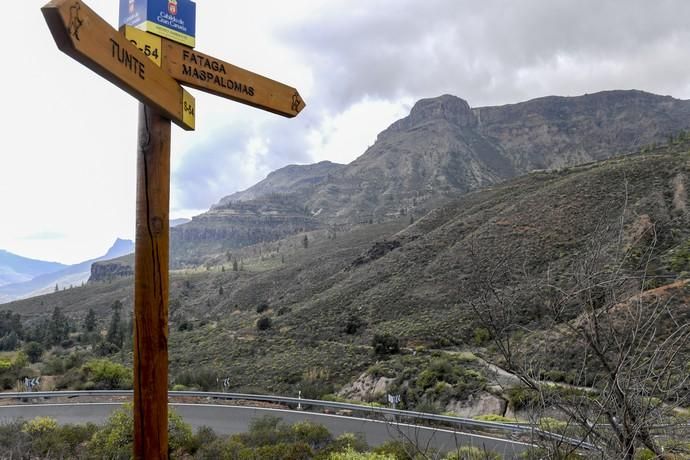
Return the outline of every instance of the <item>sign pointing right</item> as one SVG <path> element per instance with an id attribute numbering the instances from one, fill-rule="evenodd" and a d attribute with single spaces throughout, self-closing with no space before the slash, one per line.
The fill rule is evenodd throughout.
<path id="1" fill-rule="evenodd" d="M 296 116 L 305 107 L 305 103 L 296 89 L 284 84 L 233 65 L 221 60 L 163 38 L 162 68 L 169 75 L 183 85 L 188 86 L 277 114 L 291 118 Z"/>
<path id="2" fill-rule="evenodd" d="M 305 107 L 305 102 L 295 88 L 249 71 L 156 35 L 144 32 L 130 26 L 123 26 L 124 34 L 131 42 L 162 68 L 165 73 L 181 84 L 207 92 L 280 115 L 293 118 Z"/>

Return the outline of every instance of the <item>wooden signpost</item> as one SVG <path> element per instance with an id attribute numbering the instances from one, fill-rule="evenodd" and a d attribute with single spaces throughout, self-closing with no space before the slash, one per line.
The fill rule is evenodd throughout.
<path id="1" fill-rule="evenodd" d="M 168 118 L 186 130 L 194 130 L 193 118 L 188 112 L 186 117 L 183 109 L 185 100 L 193 106 L 194 99 L 173 79 L 147 57 L 121 34 L 81 1 L 55 0 L 44 6 L 42 12 L 59 49 L 144 103 L 155 108 Z"/>
<path id="2" fill-rule="evenodd" d="M 294 88 L 241 68 L 167 39 L 150 34 L 130 26 L 124 26 L 124 32 L 126 37 L 154 60 L 172 78 L 184 85 L 287 117 L 294 117 L 306 106 L 298 91 Z"/>
<path id="3" fill-rule="evenodd" d="M 189 47 L 155 35 L 126 26 L 117 31 L 80 0 L 54 0 L 42 7 L 42 12 L 59 49 L 133 96 L 140 101 L 138 132 L 134 316 L 134 459 L 168 459 L 167 402 L 168 364 L 169 216 L 171 121 L 186 130 L 195 130 L 195 100 L 180 84 L 188 86 L 287 117 L 294 117 L 305 107 L 304 102 L 296 89 L 196 51 Z M 178 1 L 168 1 L 168 12 L 160 15 L 173 28 L 185 21 L 176 19 Z M 160 0 L 127 0 L 128 4 L 122 3 L 123 11 L 137 15 L 138 3 L 148 1 L 156 7 Z M 194 28 L 187 17 L 185 27 Z M 192 2 L 186 0 L 179 5 L 187 4 L 195 8 Z"/>

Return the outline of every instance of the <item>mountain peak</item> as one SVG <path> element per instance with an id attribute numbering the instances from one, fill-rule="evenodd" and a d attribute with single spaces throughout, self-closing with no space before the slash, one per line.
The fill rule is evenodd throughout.
<path id="1" fill-rule="evenodd" d="M 112 246 L 103 257 L 99 258 L 103 260 L 119 257 L 133 252 L 134 245 L 133 241 L 124 239 L 117 238 Z"/>
<path id="2" fill-rule="evenodd" d="M 394 124 L 394 128 L 405 130 L 410 129 L 421 124 L 436 120 L 444 120 L 451 124 L 462 127 L 471 127 L 476 125 L 476 119 L 467 101 L 456 96 L 446 94 L 438 97 L 419 100 L 413 107 L 409 116 Z"/>

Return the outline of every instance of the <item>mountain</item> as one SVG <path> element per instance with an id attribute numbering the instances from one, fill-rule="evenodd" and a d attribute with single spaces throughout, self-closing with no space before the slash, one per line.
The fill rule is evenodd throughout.
<path id="1" fill-rule="evenodd" d="M 171 219 L 169 224 L 171 228 L 177 226 L 187 223 L 191 221 L 191 219 L 187 218 L 179 218 L 177 219 Z"/>
<path id="2" fill-rule="evenodd" d="M 332 175 L 343 169 L 345 165 L 338 164 L 327 161 L 323 161 L 318 163 L 309 165 L 289 165 L 270 173 L 264 180 L 244 191 L 235 193 L 220 200 L 218 204 L 211 209 L 229 207 L 236 201 L 248 201 L 267 196 L 310 193 L 316 186 L 327 183 L 332 179 Z"/>
<path id="3" fill-rule="evenodd" d="M 494 186 L 461 195 L 411 222 L 405 218 L 359 225 L 335 234 L 323 229 L 234 250 L 232 255 L 243 264 L 235 271 L 224 253 L 205 258 L 203 270 L 173 270 L 170 285 L 170 375 L 199 375 L 206 371 L 218 376 L 233 376 L 234 388 L 292 394 L 298 389 L 318 397 L 352 380 L 371 367 L 379 376 L 420 375 L 404 358 L 380 359 L 371 352 L 372 339 L 378 334 L 392 334 L 409 348 L 438 351 L 477 350 L 478 315 L 467 305 L 483 299 L 473 283 L 474 274 L 494 262 L 509 261 L 511 270 L 494 280 L 496 294 L 522 292 L 526 301 L 515 304 L 515 319 L 522 330 L 537 334 L 558 327 L 543 318 L 544 303 L 529 297 L 537 279 L 566 284 L 587 253 L 598 249 L 603 267 L 611 261 L 617 245 L 622 244 L 631 255 L 622 272 L 633 273 L 632 262 L 644 262 L 650 291 L 663 285 L 681 304 L 689 297 L 687 287 L 673 287 L 690 274 L 690 211 L 687 192 L 690 178 L 690 142 L 687 136 L 677 137 L 670 144 L 618 158 L 550 171 L 536 171 Z M 72 318 L 82 318 L 90 307 L 105 321 L 113 300 L 121 300 L 128 310 L 133 302 L 132 279 L 91 283 L 81 288 L 3 305 L 23 315 L 49 314 L 42 302 L 59 307 Z M 570 353 L 582 346 L 574 341 L 552 349 L 539 342 L 533 345 L 545 371 L 569 371 L 574 368 Z M 564 319 L 577 318 L 577 305 L 564 305 Z M 270 318 L 271 328 L 258 332 L 255 323 L 262 317 Z M 646 258 L 645 245 L 655 243 L 654 257 Z M 489 357 L 491 349 L 479 349 Z"/>
<path id="4" fill-rule="evenodd" d="M 0 286 L 29 280 L 35 276 L 56 271 L 67 266 L 60 263 L 43 261 L 22 257 L 11 253 L 5 250 L 0 250 Z"/>
<path id="5" fill-rule="evenodd" d="M 47 293 L 54 291 L 57 285 L 59 289 L 79 285 L 87 281 L 91 273 L 91 266 L 95 261 L 107 260 L 120 257 L 133 252 L 134 246 L 132 241 L 118 238 L 103 256 L 76 264 L 67 266 L 61 264 L 57 270 L 41 273 L 26 280 L 0 286 L 0 303 Z"/>
<path id="6" fill-rule="evenodd" d="M 312 183 L 303 183 L 292 189 L 270 176 L 247 190 L 222 199 L 210 212 L 228 202 L 269 196 L 276 193 L 293 195 L 295 201 L 304 205 L 324 223 L 352 223 L 390 218 L 407 213 L 421 214 L 448 198 L 536 170 L 568 167 L 633 152 L 646 145 L 665 142 L 669 136 L 690 127 L 690 102 L 633 90 L 629 91 L 609 91 L 575 97 L 546 97 L 504 106 L 471 108 L 467 102 L 455 96 L 448 95 L 417 101 L 408 116 L 394 123 L 379 135 L 374 145 L 349 165 L 333 168 Z M 289 167 L 292 177 L 308 176 L 314 165 Z"/>
<path id="7" fill-rule="evenodd" d="M 616 90 L 574 97 L 545 97 L 510 105 L 472 108 L 464 99 L 448 95 L 418 101 L 407 116 L 380 133 L 374 145 L 347 166 L 324 161 L 310 165 L 291 165 L 270 173 L 265 179 L 244 191 L 227 196 L 190 222 L 171 228 L 171 266 L 177 268 L 198 265 L 209 255 L 234 251 L 241 247 L 273 241 L 301 232 L 319 229 L 340 232 L 353 226 L 399 218 L 415 219 L 467 192 L 494 185 L 532 171 L 559 169 L 632 153 L 667 141 L 669 137 L 690 128 L 690 102 L 634 90 Z M 112 267 L 106 267 L 93 279 L 131 273 L 131 261 L 117 261 Z"/>

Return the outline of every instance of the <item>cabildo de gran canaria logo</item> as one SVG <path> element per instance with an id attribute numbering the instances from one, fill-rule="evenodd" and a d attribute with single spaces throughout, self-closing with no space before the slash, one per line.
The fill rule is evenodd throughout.
<path id="1" fill-rule="evenodd" d="M 178 8 L 177 1 L 178 0 L 168 0 L 168 12 L 172 15 L 177 15 Z"/>

